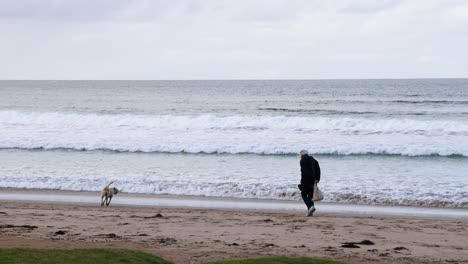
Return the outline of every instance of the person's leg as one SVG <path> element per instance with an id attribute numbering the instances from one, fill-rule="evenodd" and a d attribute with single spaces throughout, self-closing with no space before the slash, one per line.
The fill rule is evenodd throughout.
<path id="1" fill-rule="evenodd" d="M 311 206 L 313 206 L 313 202 L 311 200 L 312 196 L 309 196 L 309 192 L 305 190 L 301 192 L 301 195 L 305 204 L 306 204 L 308 210 Z"/>
<path id="2" fill-rule="evenodd" d="M 315 211 L 316 210 L 314 206 L 313 195 L 313 188 L 310 188 L 312 189 L 307 190 L 307 199 L 309 204 L 308 209 L 308 216 L 313 216 L 313 215 Z"/>
<path id="3" fill-rule="evenodd" d="M 311 207 L 314 207 L 313 195 L 314 193 L 314 188 L 310 188 L 312 189 L 308 190 L 308 194 L 310 201 Z"/>

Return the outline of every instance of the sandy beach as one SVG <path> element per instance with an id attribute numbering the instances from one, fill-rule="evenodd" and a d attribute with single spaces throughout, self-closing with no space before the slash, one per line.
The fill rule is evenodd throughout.
<path id="1" fill-rule="evenodd" d="M 200 263 L 204 261 L 265 256 L 321 256 L 342 260 L 348 263 L 468 263 L 468 247 L 465 240 L 468 235 L 468 219 L 435 219 L 419 217 L 369 216 L 320 212 L 320 205 L 315 217 L 309 218 L 296 211 L 272 211 L 233 209 L 184 208 L 153 206 L 115 205 L 108 207 L 101 207 L 96 204 L 74 202 L 26 201 L 2 200 L 0 210 L 0 247 L 67 248 L 101 247 L 138 249 L 161 256 L 176 263 Z"/>

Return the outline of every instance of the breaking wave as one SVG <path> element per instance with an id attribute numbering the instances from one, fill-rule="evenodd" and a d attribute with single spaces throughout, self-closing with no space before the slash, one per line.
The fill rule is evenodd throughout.
<path id="1" fill-rule="evenodd" d="M 244 116 L 217 116 L 208 114 L 193 116 L 153 115 L 138 115 L 122 114 L 110 115 L 36 112 L 0 111 L 0 148 L 43 149 L 104 150 L 132 152 L 169 152 L 208 153 L 227 153 L 234 154 L 245 153 L 274 155 L 295 154 L 301 149 L 308 149 L 315 154 L 348 155 L 364 154 L 422 156 L 430 155 L 443 156 L 468 156 L 468 122 L 435 120 L 395 119 L 374 119 L 338 117 Z"/>
<path id="2" fill-rule="evenodd" d="M 116 183 L 121 191 L 129 193 L 152 194 L 189 195 L 211 197 L 224 197 L 284 200 L 301 200 L 301 195 L 295 184 L 286 186 L 272 182 L 268 183 L 258 183 L 229 181 L 217 182 L 166 180 L 159 180 L 144 178 L 134 178 L 130 179 L 120 178 Z M 325 185 L 322 189 L 325 195 L 324 202 L 332 202 L 352 204 L 420 206 L 439 207 L 468 208 L 468 192 L 461 190 L 447 194 L 443 192 L 439 193 L 429 193 L 424 189 L 416 190 L 409 195 L 398 195 L 392 192 L 385 192 L 378 190 L 364 194 L 358 192 L 351 193 L 344 191 L 332 190 Z M 24 188 L 74 191 L 100 191 L 103 184 L 102 179 L 96 178 L 70 177 L 2 177 L 0 181 L 0 186 L 7 188 Z"/>

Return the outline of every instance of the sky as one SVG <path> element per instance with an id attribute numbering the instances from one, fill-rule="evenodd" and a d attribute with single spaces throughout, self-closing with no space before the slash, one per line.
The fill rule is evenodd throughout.
<path id="1" fill-rule="evenodd" d="M 0 79 L 141 79 L 145 80 L 192 79 L 349 79 L 372 78 L 447 78 L 468 77 L 468 0 L 241 0 L 0 0 Z"/>

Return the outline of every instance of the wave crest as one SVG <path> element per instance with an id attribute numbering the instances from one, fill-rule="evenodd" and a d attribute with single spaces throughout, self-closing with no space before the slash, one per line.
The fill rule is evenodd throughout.
<path id="1" fill-rule="evenodd" d="M 217 116 L 211 115 L 185 116 L 157 115 L 110 115 L 5 111 L 0 111 L 0 148 L 45 149 L 57 149 L 94 150 L 99 149 L 116 151 L 143 152 L 229 153 L 233 154 L 246 153 L 279 155 L 296 153 L 300 149 L 308 149 L 315 154 L 351 155 L 356 154 L 380 154 L 417 156 L 426 155 L 453 156 L 468 156 L 468 123 L 459 121 L 399 119 L 332 118 L 318 117 L 256 116 Z"/>

